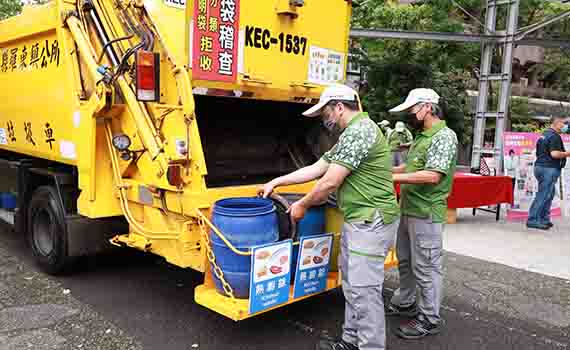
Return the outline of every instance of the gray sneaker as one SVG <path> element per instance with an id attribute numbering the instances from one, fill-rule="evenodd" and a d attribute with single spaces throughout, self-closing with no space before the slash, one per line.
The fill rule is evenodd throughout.
<path id="1" fill-rule="evenodd" d="M 359 350 L 358 346 L 355 345 L 347 342 L 343 340 L 337 341 L 321 340 L 317 345 L 317 350 Z"/>
<path id="2" fill-rule="evenodd" d="M 416 317 L 419 313 L 418 306 L 417 308 L 417 303 L 413 303 L 412 305 L 405 307 L 400 306 L 392 303 L 389 303 L 385 308 L 385 315 L 388 316 L 393 316 L 412 317 Z"/>
<path id="3" fill-rule="evenodd" d="M 395 334 L 402 338 L 407 339 L 418 339 L 422 338 L 426 336 L 439 334 L 443 330 L 444 322 L 442 319 L 438 324 L 433 324 L 426 320 L 418 318 L 415 318 L 402 325 L 395 330 Z"/>

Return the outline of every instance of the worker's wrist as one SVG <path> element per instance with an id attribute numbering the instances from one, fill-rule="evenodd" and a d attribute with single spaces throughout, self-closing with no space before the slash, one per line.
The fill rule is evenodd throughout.
<path id="1" fill-rule="evenodd" d="M 270 183 L 269 183 L 273 188 L 281 186 L 283 181 L 282 182 L 282 177 L 278 177 L 270 181 Z"/>
<path id="2" fill-rule="evenodd" d="M 307 197 L 305 194 L 305 196 L 301 198 L 301 199 L 297 201 L 297 205 L 305 209 L 307 209 L 309 207 L 307 201 Z"/>

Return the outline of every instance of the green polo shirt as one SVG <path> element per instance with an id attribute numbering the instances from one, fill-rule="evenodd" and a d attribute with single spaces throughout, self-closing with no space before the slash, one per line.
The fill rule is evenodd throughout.
<path id="1" fill-rule="evenodd" d="M 392 158 L 386 138 L 376 124 L 369 118 L 367 113 L 361 113 L 353 117 L 340 136 L 338 142 L 322 157 L 326 162 L 340 165 L 352 171 L 346 178 L 337 193 L 338 205 L 343 213 L 346 222 L 354 222 L 372 220 L 378 211 L 383 217 L 384 223 L 388 224 L 393 222 L 399 217 L 399 211 L 392 179 Z"/>
<path id="2" fill-rule="evenodd" d="M 409 130 L 405 128 L 403 132 L 399 132 L 394 130 L 392 130 L 392 132 L 388 134 L 389 143 L 390 147 L 393 152 L 398 151 L 400 151 L 400 146 L 402 145 L 411 143 L 413 140 L 413 136 Z"/>
<path id="3" fill-rule="evenodd" d="M 434 223 L 446 223 L 447 199 L 451 190 L 457 161 L 457 137 L 454 131 L 447 127 L 444 120 L 429 129 L 425 130 L 416 137 L 409 151 L 406 166 L 406 172 L 410 173 L 425 170 L 437 171 L 443 175 L 440 182 L 436 185 L 430 184 L 405 184 L 401 186 L 401 211 L 403 215 L 421 218 L 431 218 Z"/>

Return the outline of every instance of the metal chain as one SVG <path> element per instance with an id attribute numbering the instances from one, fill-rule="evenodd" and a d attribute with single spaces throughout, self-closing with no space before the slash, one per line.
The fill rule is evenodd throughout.
<path id="1" fill-rule="evenodd" d="M 211 243 L 206 229 L 205 228 L 205 224 L 203 219 L 199 218 L 198 221 L 202 237 L 205 242 L 207 257 L 213 268 L 213 271 L 215 275 L 221 282 L 225 293 L 235 302 L 235 299 L 231 285 L 225 280 L 223 272 L 221 268 L 217 264 L 215 259 L 215 255 L 211 247 Z"/>

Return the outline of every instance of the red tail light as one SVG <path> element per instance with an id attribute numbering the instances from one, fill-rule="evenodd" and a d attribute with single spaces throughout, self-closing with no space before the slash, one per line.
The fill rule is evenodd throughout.
<path id="1" fill-rule="evenodd" d="M 182 173 L 183 169 L 181 165 L 175 164 L 171 164 L 168 166 L 167 175 L 167 179 L 169 184 L 173 186 L 178 187 L 184 184 L 183 176 Z"/>
<path id="2" fill-rule="evenodd" d="M 159 60 L 159 54 L 148 51 L 138 50 L 136 55 L 136 81 L 137 99 L 141 101 L 158 101 L 160 96 L 159 89 L 159 71 L 160 67 Z"/>

